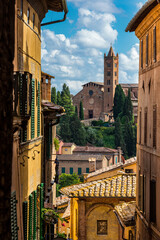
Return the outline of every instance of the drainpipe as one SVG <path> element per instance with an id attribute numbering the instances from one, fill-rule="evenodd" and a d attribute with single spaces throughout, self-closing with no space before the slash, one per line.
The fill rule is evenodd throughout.
<path id="1" fill-rule="evenodd" d="M 64 16 L 63 19 L 58 20 L 44 23 L 41 24 L 41 26 L 44 26 L 57 23 L 62 22 L 66 20 L 67 12 L 68 14 L 68 9 L 67 5 L 66 0 L 62 0 L 62 4 L 64 12 Z"/>

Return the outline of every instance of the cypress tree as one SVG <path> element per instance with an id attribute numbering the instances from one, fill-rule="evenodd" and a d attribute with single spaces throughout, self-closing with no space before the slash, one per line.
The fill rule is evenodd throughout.
<path id="1" fill-rule="evenodd" d="M 75 107 L 75 112 L 77 115 L 78 117 L 78 113 L 77 104 Z"/>
<path id="2" fill-rule="evenodd" d="M 57 99 L 56 88 L 54 87 L 52 87 L 51 92 L 51 102 L 55 103 L 56 105 L 57 103 Z"/>
<path id="3" fill-rule="evenodd" d="M 74 115 L 70 117 L 70 122 L 71 138 L 71 142 L 73 142 L 78 145 L 83 146 L 86 144 L 86 132 L 83 126 L 78 118 L 78 117 L 75 113 Z"/>
<path id="4" fill-rule="evenodd" d="M 80 120 L 84 120 L 84 117 L 83 104 L 81 100 L 80 103 L 79 116 Z"/>
<path id="5" fill-rule="evenodd" d="M 61 95 L 59 91 L 57 93 L 57 104 L 60 105 L 61 105 Z"/>
<path id="6" fill-rule="evenodd" d="M 129 121 L 132 121 L 133 117 L 133 108 L 131 98 L 131 92 L 129 88 L 128 92 L 128 96 L 124 98 L 126 99 L 125 100 L 123 110 L 123 115 L 128 117 Z"/>
<path id="7" fill-rule="evenodd" d="M 116 119 L 115 126 L 115 144 L 116 148 L 119 147 L 123 146 L 122 145 L 123 139 L 123 135 L 122 131 L 120 118 L 119 117 Z"/>
<path id="8" fill-rule="evenodd" d="M 132 124 L 127 117 L 127 120 L 124 126 L 124 140 L 126 145 L 126 149 L 128 154 L 128 157 L 130 157 L 134 156 L 134 147 L 135 149 L 134 142 L 133 129 Z"/>
<path id="9" fill-rule="evenodd" d="M 117 85 L 115 91 L 114 101 L 113 112 L 114 117 L 115 121 L 116 119 L 121 112 L 123 112 L 125 99 L 125 95 L 121 86 L 122 85 Z"/>

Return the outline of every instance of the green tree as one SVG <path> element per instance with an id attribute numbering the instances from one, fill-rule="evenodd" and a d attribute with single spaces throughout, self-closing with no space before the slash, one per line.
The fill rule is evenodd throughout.
<path id="1" fill-rule="evenodd" d="M 135 147 L 134 144 L 134 140 L 133 129 L 132 124 L 129 120 L 129 118 L 124 125 L 124 139 L 126 147 L 128 157 L 130 157 L 134 156 L 134 151 Z"/>
<path id="2" fill-rule="evenodd" d="M 71 137 L 70 122 L 70 116 L 66 115 L 62 117 L 61 118 L 60 123 L 60 127 L 59 134 L 62 138 L 64 142 L 70 142 Z"/>
<path id="3" fill-rule="evenodd" d="M 113 112 L 114 117 L 115 121 L 116 119 L 121 112 L 123 112 L 125 99 L 125 95 L 121 86 L 122 85 L 117 85 L 115 91 L 114 101 Z"/>
<path id="4" fill-rule="evenodd" d="M 115 144 L 116 148 L 119 147 L 121 147 L 123 142 L 123 136 L 121 124 L 121 123 L 119 116 L 116 120 L 115 125 Z"/>
<path id="5" fill-rule="evenodd" d="M 63 87 L 61 93 L 61 105 L 65 108 L 66 114 L 70 115 L 70 116 L 74 114 L 75 113 L 75 109 L 72 103 L 70 92 L 69 87 L 65 84 L 63 84 Z"/>
<path id="6" fill-rule="evenodd" d="M 96 132 L 92 127 L 88 127 L 87 131 L 86 132 L 86 136 L 87 142 L 92 143 L 90 144 L 95 144 L 96 143 L 97 135 L 96 137 Z"/>
<path id="7" fill-rule="evenodd" d="M 73 142 L 78 145 L 84 146 L 86 143 L 86 132 L 82 124 L 78 118 L 77 114 L 74 114 L 74 115 L 70 117 L 70 126 L 71 138 L 71 142 Z"/>
<path id="8" fill-rule="evenodd" d="M 61 189 L 63 187 L 73 185 L 81 182 L 80 181 L 78 174 L 74 173 L 72 174 L 68 174 L 62 173 L 59 177 L 59 189 Z"/>
<path id="9" fill-rule="evenodd" d="M 80 120 L 84 120 L 84 117 L 83 104 L 81 100 L 80 102 L 79 115 Z"/>
<path id="10" fill-rule="evenodd" d="M 133 120 L 133 108 L 131 98 L 131 92 L 129 88 L 128 92 L 128 96 L 124 98 L 126 99 L 125 100 L 123 110 L 123 116 L 127 116 L 130 122 L 131 121 Z"/>
<path id="11" fill-rule="evenodd" d="M 75 107 L 75 112 L 77 115 L 78 117 L 78 113 L 77 104 Z"/>
<path id="12" fill-rule="evenodd" d="M 57 103 L 57 99 L 56 88 L 54 87 L 52 87 L 51 92 L 51 102 L 55 103 L 56 105 Z"/>
<path id="13" fill-rule="evenodd" d="M 57 91 L 57 104 L 60 105 L 61 105 L 61 95 L 59 91 Z"/>

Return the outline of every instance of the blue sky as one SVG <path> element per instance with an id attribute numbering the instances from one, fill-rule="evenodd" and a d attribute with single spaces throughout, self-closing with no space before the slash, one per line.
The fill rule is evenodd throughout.
<path id="1" fill-rule="evenodd" d="M 82 88 L 82 84 L 91 81 L 103 82 L 103 57 L 105 52 L 108 53 L 111 44 L 112 44 L 114 51 L 119 54 L 119 61 L 120 65 L 119 70 L 119 83 L 134 83 L 138 82 L 138 64 L 139 47 L 138 40 L 133 33 L 126 33 L 125 30 L 126 26 L 145 1 L 144 0 L 140 1 L 136 0 L 132 1 L 125 0 L 121 1 L 117 0 L 68 0 L 67 3 L 69 11 L 65 22 L 55 24 L 42 27 L 42 48 L 41 52 L 42 58 L 42 70 L 56 77 L 52 81 L 52 86 L 55 86 L 57 90 L 61 90 L 63 83 L 66 83 L 70 88 L 71 94 L 75 94 Z M 51 21 L 63 18 L 63 13 L 48 12 L 43 22 Z"/>

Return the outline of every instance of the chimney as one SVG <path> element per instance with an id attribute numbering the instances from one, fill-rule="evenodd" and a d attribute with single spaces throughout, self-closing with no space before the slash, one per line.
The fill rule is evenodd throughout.
<path id="1" fill-rule="evenodd" d="M 89 158 L 89 172 L 92 173 L 90 172 L 95 172 L 96 170 L 96 158 L 92 157 L 93 158 Z"/>
<path id="2" fill-rule="evenodd" d="M 118 162 L 121 162 L 121 153 L 122 155 L 121 147 L 119 147 L 117 148 L 118 152 Z"/>

